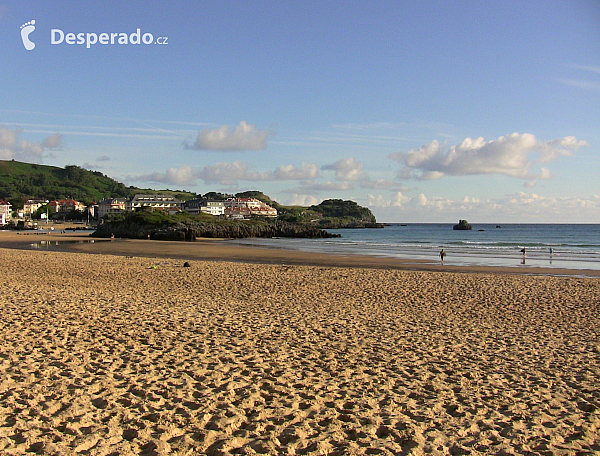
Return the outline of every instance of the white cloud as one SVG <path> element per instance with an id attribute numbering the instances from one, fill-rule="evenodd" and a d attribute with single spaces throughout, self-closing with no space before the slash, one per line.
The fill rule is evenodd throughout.
<path id="1" fill-rule="evenodd" d="M 496 200 L 494 201 L 502 211 L 523 216 L 525 214 L 535 220 L 545 220 L 550 221 L 561 220 L 563 221 L 568 220 L 582 222 L 586 214 L 596 214 L 595 220 L 600 209 L 600 197 L 595 195 L 590 198 L 570 197 L 548 197 L 532 193 L 518 192 Z"/>
<path id="2" fill-rule="evenodd" d="M 133 176 L 128 176 L 125 181 L 134 182 L 138 181 L 171 184 L 181 185 L 194 184 L 195 177 L 189 173 L 190 167 L 185 165 L 180 168 L 172 168 L 163 173 L 155 172 L 149 175 Z"/>
<path id="3" fill-rule="evenodd" d="M 303 191 L 313 191 L 317 192 L 322 191 L 341 191 L 350 190 L 354 187 L 348 182 L 322 182 L 318 183 L 310 181 L 305 181 L 300 184 Z"/>
<path id="4" fill-rule="evenodd" d="M 206 165 L 200 168 L 193 168 L 189 165 L 185 165 L 179 168 L 172 168 L 163 173 L 157 172 L 148 175 L 134 176 L 129 176 L 127 181 L 146 181 L 182 185 L 194 185 L 198 179 L 207 184 L 235 185 L 240 181 L 270 181 L 293 180 L 306 180 L 318 175 L 318 166 L 310 163 L 302 163 L 301 167 L 287 166 L 281 166 L 272 171 L 251 171 L 249 163 L 236 160 L 228 163 L 217 163 L 213 165 Z"/>
<path id="5" fill-rule="evenodd" d="M 537 148 L 541 154 L 539 161 L 541 163 L 553 161 L 559 157 L 572 155 L 572 151 L 589 144 L 585 141 L 578 141 L 576 137 L 571 136 L 561 138 L 544 142 L 538 142 Z M 545 172 L 549 172 L 547 168 Z"/>
<path id="6" fill-rule="evenodd" d="M 18 128 L 11 130 L 4 127 L 0 127 L 0 150 L 8 149 L 14 147 L 17 143 L 19 134 L 22 130 Z"/>
<path id="7" fill-rule="evenodd" d="M 397 207 L 402 207 L 408 204 L 413 199 L 404 195 L 400 192 L 398 191 L 393 194 L 392 197 L 391 202 L 392 200 L 392 206 Z"/>
<path id="8" fill-rule="evenodd" d="M 214 165 L 209 165 L 205 166 L 195 174 L 206 183 L 235 184 L 240 180 L 249 181 L 266 181 L 273 180 L 273 173 L 269 171 L 265 172 L 249 171 L 249 164 L 245 162 L 236 161 L 229 163 L 218 163 Z"/>
<path id="9" fill-rule="evenodd" d="M 422 173 L 421 178 L 423 180 L 435 180 L 440 178 L 444 176 L 444 172 L 434 171 L 427 171 Z"/>
<path id="10" fill-rule="evenodd" d="M 318 204 L 320 202 L 316 198 L 310 195 L 298 194 L 293 194 L 289 200 L 287 201 L 287 205 L 298 206 L 302 206 L 307 207 Z"/>
<path id="11" fill-rule="evenodd" d="M 447 149 L 435 140 L 417 149 L 391 154 L 390 157 L 405 166 L 395 174 L 401 178 L 414 177 L 425 180 L 438 179 L 446 175 L 455 175 L 501 174 L 524 179 L 545 179 L 551 176 L 547 168 L 535 173 L 532 169 L 534 165 L 555 160 L 559 157 L 570 155 L 581 146 L 587 145 L 587 142 L 577 140 L 573 135 L 549 141 L 538 141 L 533 134 L 525 134 L 513 133 L 488 142 L 481 137 L 475 139 L 467 138 L 460 144 L 452 146 Z"/>
<path id="12" fill-rule="evenodd" d="M 368 194 L 366 206 L 372 209 L 379 208 L 386 208 L 390 206 L 390 201 L 387 199 L 382 195 L 378 195 Z"/>
<path id="13" fill-rule="evenodd" d="M 402 207 L 409 203 L 413 199 L 404 195 L 399 191 L 392 193 L 391 198 L 387 199 L 380 195 L 368 194 L 368 207 L 377 208 Z"/>
<path id="14" fill-rule="evenodd" d="M 292 165 L 281 166 L 276 169 L 274 173 L 275 178 L 281 180 L 297 180 L 312 179 L 317 177 L 319 173 L 318 165 L 303 162 L 299 168 Z"/>
<path id="15" fill-rule="evenodd" d="M 582 89 L 587 90 L 596 91 L 600 91 L 600 81 L 596 80 L 582 79 L 559 79 L 557 80 L 563 84 Z M 600 67 L 596 66 L 584 65 L 576 65 L 566 65 L 573 69 L 582 71 L 588 73 L 585 77 L 595 76 L 600 74 Z"/>
<path id="16" fill-rule="evenodd" d="M 171 168 L 167 170 L 165 174 L 154 173 L 152 181 L 180 185 L 186 185 L 194 181 L 195 177 L 194 173 L 191 167 L 187 165 L 185 165 L 179 168 Z"/>
<path id="17" fill-rule="evenodd" d="M 195 169 L 188 165 L 184 165 L 178 168 L 172 168 L 163 173 L 157 172 L 148 175 L 130 176 L 126 180 L 133 181 L 154 182 L 181 185 L 194 185 L 198 179 L 202 180 L 206 183 L 217 183 L 227 185 L 234 185 L 240 180 L 260 180 L 266 176 L 255 172 L 249 172 L 249 167 L 248 163 L 237 161 L 229 163 L 218 163 L 214 165 L 207 165 L 201 168 Z"/>
<path id="18" fill-rule="evenodd" d="M 57 148 L 61 146 L 62 142 L 62 135 L 58 134 L 54 134 L 50 136 L 44 139 L 45 140 L 41 143 L 42 147 L 47 148 Z"/>
<path id="19" fill-rule="evenodd" d="M 535 193 L 519 192 L 498 197 L 482 200 L 468 196 L 456 200 L 435 196 L 427 196 L 422 193 L 411 199 L 399 193 L 394 193 L 387 198 L 380 195 L 369 195 L 364 203 L 371 207 L 379 220 L 391 222 L 397 221 L 430 222 L 454 222 L 460 218 L 465 218 L 474 223 L 521 223 L 525 222 L 532 223 L 597 223 L 600 210 L 600 195 L 594 195 L 588 198 L 572 197 L 547 197 Z"/>
<path id="20" fill-rule="evenodd" d="M 19 137 L 23 130 L 19 126 L 12 130 L 5 127 L 0 127 L 0 159 L 7 160 L 14 159 L 20 161 L 37 163 L 42 161 L 44 153 L 47 149 L 55 149 L 60 147 L 62 143 L 62 135 L 58 134 L 54 134 L 46 138 L 40 143 L 33 143 L 24 139 L 19 140 Z"/>
<path id="21" fill-rule="evenodd" d="M 335 171 L 335 177 L 339 180 L 354 181 L 364 179 L 365 175 L 363 171 L 363 164 L 352 157 L 339 160 L 331 164 L 322 166 L 321 170 L 331 170 Z"/>
<path id="22" fill-rule="evenodd" d="M 451 207 L 457 206 L 465 203 L 458 203 L 446 198 L 438 197 L 435 196 L 431 197 L 427 197 L 422 193 L 417 196 L 416 205 L 419 207 L 429 211 L 432 210 L 438 212 L 443 212 L 446 208 Z"/>
<path id="23" fill-rule="evenodd" d="M 579 65 L 574 64 L 570 65 L 567 65 L 571 68 L 590 72 L 598 74 L 600 74 L 600 67 L 596 66 L 586 65 Z"/>
<path id="24" fill-rule="evenodd" d="M 596 81 L 592 81 L 576 79 L 559 79 L 559 82 L 563 83 L 563 84 L 582 89 L 586 90 L 595 91 L 600 91 L 600 82 Z"/>
<path id="25" fill-rule="evenodd" d="M 383 179 L 373 181 L 368 179 L 366 179 L 360 182 L 360 188 L 381 189 L 386 189 L 396 187 L 397 185 L 396 183 Z"/>
<path id="26" fill-rule="evenodd" d="M 263 150 L 267 147 L 266 139 L 269 134 L 268 130 L 258 130 L 255 125 L 241 121 L 233 131 L 228 125 L 224 125 L 215 129 L 205 129 L 199 132 L 195 141 L 192 145 L 185 144 L 186 148 L 201 150 L 218 150 L 222 151 L 241 150 Z"/>

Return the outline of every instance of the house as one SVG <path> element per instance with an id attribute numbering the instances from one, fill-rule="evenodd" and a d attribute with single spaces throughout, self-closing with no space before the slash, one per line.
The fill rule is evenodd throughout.
<path id="1" fill-rule="evenodd" d="M 230 198 L 225 201 L 225 216 L 232 218 L 238 219 L 245 218 L 250 218 L 251 215 L 250 210 L 247 205 L 245 199 L 241 198 Z"/>
<path id="2" fill-rule="evenodd" d="M 125 212 L 126 210 L 127 198 L 109 198 L 99 202 L 97 208 L 98 219 L 101 219 L 108 214 L 116 214 Z"/>
<path id="3" fill-rule="evenodd" d="M 132 199 L 126 202 L 126 211 L 133 211 L 142 208 L 147 208 L 155 210 L 163 210 L 172 213 L 181 212 L 184 202 L 170 195 L 152 195 L 136 194 Z"/>
<path id="4" fill-rule="evenodd" d="M 230 198 L 225 201 L 225 215 L 231 218 L 249 218 L 252 216 L 277 217 L 277 210 L 261 201 L 254 198 Z"/>
<path id="5" fill-rule="evenodd" d="M 96 219 L 97 218 L 98 208 L 98 204 L 94 202 L 92 202 L 87 206 L 85 210 L 88 212 L 88 222 L 90 216 L 92 219 Z"/>
<path id="6" fill-rule="evenodd" d="M 215 216 L 220 216 L 225 214 L 225 205 L 223 201 L 215 201 L 204 199 L 195 199 L 184 202 L 183 208 L 187 213 L 195 215 L 203 213 Z"/>
<path id="7" fill-rule="evenodd" d="M 267 217 L 277 217 L 278 213 L 276 209 L 259 200 L 252 198 L 248 198 L 247 205 L 252 215 L 255 215 Z"/>
<path id="8" fill-rule="evenodd" d="M 48 203 L 48 206 L 54 208 L 56 213 L 61 212 L 66 212 L 77 211 L 81 212 L 84 211 L 86 206 L 78 201 L 71 199 L 64 199 L 60 200 L 55 200 Z"/>
<path id="9" fill-rule="evenodd" d="M 38 209 L 44 205 L 48 204 L 49 202 L 48 200 L 34 199 L 28 199 L 24 204 L 23 211 L 23 215 L 26 217 L 31 217 Z"/>
<path id="10" fill-rule="evenodd" d="M 0 200 L 0 225 L 4 225 L 8 223 L 8 222 L 11 218 L 11 203 L 10 203 L 6 201 Z"/>

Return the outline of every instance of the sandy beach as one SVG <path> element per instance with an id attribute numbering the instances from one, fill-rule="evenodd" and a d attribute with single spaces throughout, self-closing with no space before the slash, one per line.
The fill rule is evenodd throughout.
<path id="1" fill-rule="evenodd" d="M 348 258 L 323 258 L 256 249 L 224 249 L 213 241 L 205 243 L 204 254 L 189 255 L 189 245 L 145 241 L 101 242 L 71 246 L 78 251 L 64 252 L 0 248 L 0 454 L 90 455 L 367 454 L 530 454 L 563 455 L 600 453 L 600 285 L 598 278 L 558 277 L 516 274 L 512 271 L 479 269 L 474 273 L 426 265 Z M 26 245 L 25 237 L 0 233 L 0 244 Z"/>

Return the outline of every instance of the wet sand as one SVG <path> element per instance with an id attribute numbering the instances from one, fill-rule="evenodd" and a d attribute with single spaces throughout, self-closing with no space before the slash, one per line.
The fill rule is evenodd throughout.
<path id="1" fill-rule="evenodd" d="M 571 455 L 600 453 L 600 281 L 595 278 L 534 276 L 481 271 L 470 273 L 402 269 L 402 264 L 359 267 L 360 257 L 348 266 L 338 259 L 288 260 L 286 255 L 250 262 L 239 252 L 233 261 L 207 256 L 207 261 L 181 250 L 174 253 L 166 243 L 142 241 L 81 243 L 80 248 L 117 254 L 0 249 L 0 313 L 0 454 L 96 455 L 231 454 L 534 454 Z"/>
<path id="2" fill-rule="evenodd" d="M 538 275 L 571 276 L 600 277 L 600 270 L 588 270 L 566 269 L 544 267 L 520 266 L 509 267 L 441 264 L 424 260 L 390 258 L 367 255 L 352 255 L 330 254 L 262 248 L 252 246 L 236 245 L 217 239 L 199 239 L 195 242 L 159 241 L 120 239 L 114 240 L 91 238 L 87 232 L 40 234 L 33 232 L 25 232 L 21 234 L 0 231 L 0 247 L 27 248 L 31 244 L 41 241 L 62 242 L 59 246 L 51 247 L 55 250 L 89 253 L 95 253 L 156 258 L 170 258 L 186 260 L 227 261 L 263 264 L 309 265 L 335 267 L 352 267 L 427 271 L 502 273 Z"/>

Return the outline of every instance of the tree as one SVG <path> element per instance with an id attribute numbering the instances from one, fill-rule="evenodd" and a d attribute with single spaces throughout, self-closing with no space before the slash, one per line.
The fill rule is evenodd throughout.
<path id="1" fill-rule="evenodd" d="M 18 198 L 11 198 L 11 200 L 10 201 L 13 209 L 16 210 L 20 208 L 23 208 L 25 201 L 25 199 L 24 198 L 20 198 L 16 197 Z"/>
<path id="2" fill-rule="evenodd" d="M 85 179 L 87 171 L 80 167 L 73 165 L 66 165 L 65 169 L 68 179 L 75 183 L 82 184 Z"/>
<path id="3" fill-rule="evenodd" d="M 208 200 L 217 201 L 223 201 L 229 198 L 233 197 L 233 195 L 221 193 L 219 192 L 209 192 L 203 195 L 202 196 L 202 197 Z"/>
<path id="4" fill-rule="evenodd" d="M 32 218 L 36 219 L 40 219 L 42 214 L 47 214 L 49 219 L 55 212 L 55 211 L 54 207 L 50 206 L 47 204 L 44 205 L 38 208 L 32 216 Z"/>

